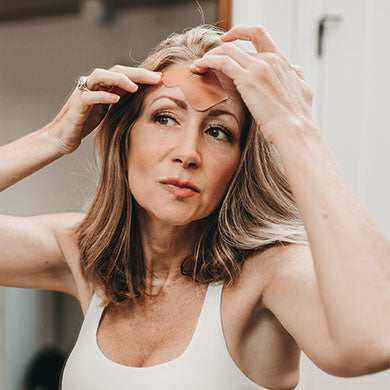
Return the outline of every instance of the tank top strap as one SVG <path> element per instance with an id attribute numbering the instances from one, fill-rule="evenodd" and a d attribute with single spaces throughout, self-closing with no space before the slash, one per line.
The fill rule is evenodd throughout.
<path id="1" fill-rule="evenodd" d="M 95 336 L 94 331 L 96 332 L 102 313 L 104 309 L 100 304 L 101 303 L 101 299 L 95 290 L 92 297 L 84 317 L 80 330 L 79 335 L 79 339 L 83 340 L 87 343 L 93 345 Z"/>
<path id="2" fill-rule="evenodd" d="M 215 351 L 221 350 L 225 350 L 225 343 L 223 335 L 220 314 L 220 306 L 223 283 L 214 282 L 209 284 L 204 302 L 191 344 L 191 348 L 194 352 L 198 352 L 200 356 L 212 346 Z"/>

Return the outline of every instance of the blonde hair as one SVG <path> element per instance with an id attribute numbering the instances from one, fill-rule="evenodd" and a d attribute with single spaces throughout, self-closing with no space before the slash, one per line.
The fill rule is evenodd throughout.
<path id="1" fill-rule="evenodd" d="M 246 122 L 242 132 L 242 150 L 240 162 L 224 198 L 215 211 L 204 220 L 204 229 L 191 255 L 182 260 L 181 273 L 202 284 L 220 280 L 229 285 L 233 284 L 240 274 L 244 261 L 251 255 L 274 245 L 288 243 L 308 243 L 307 234 L 276 149 L 265 141 L 253 118 L 246 109 Z M 134 200 L 130 191 L 127 175 L 127 155 L 131 130 L 141 111 L 147 86 L 140 86 L 138 93 L 123 96 L 120 102 L 112 106 L 95 135 L 95 154 L 100 163 L 100 176 L 95 196 L 84 219 L 77 229 L 78 243 L 81 255 L 81 270 L 83 275 L 104 298 L 103 303 L 123 304 L 147 294 L 145 290 L 145 268 L 140 235 Z M 173 64 L 195 60 L 222 43 L 218 37 L 224 32 L 213 26 L 203 25 L 186 30 L 183 34 L 173 34 L 159 44 L 140 66 L 158 72 Z"/>

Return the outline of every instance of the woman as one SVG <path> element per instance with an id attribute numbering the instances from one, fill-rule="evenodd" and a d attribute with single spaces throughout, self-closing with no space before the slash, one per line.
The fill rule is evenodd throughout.
<path id="1" fill-rule="evenodd" d="M 389 243 L 349 188 L 311 115 L 312 94 L 299 67 L 291 65 L 262 27 L 239 26 L 224 34 L 213 27 L 201 26 L 163 40 L 138 69 L 116 66 L 108 70 L 95 70 L 80 83 L 58 116 L 47 127 L 0 149 L 2 162 L 1 188 L 5 188 L 64 154 L 73 153 L 84 137 L 98 125 L 95 141 L 101 167 L 100 182 L 87 214 L 67 213 L 27 217 L 1 216 L 1 285 L 59 290 L 77 297 L 85 316 L 78 340 L 63 370 L 62 389 L 292 389 L 298 385 L 300 349 L 323 371 L 340 376 L 357 376 L 388 369 L 390 354 L 386 328 L 389 317 Z M 251 40 L 258 53 L 247 53 L 230 42 L 238 39 Z M 15 152 L 25 155 L 24 161 L 13 158 Z"/>

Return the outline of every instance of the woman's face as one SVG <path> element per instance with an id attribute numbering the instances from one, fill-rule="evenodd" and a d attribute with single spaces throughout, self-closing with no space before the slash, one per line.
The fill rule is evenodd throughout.
<path id="1" fill-rule="evenodd" d="M 148 89 L 140 116 L 132 128 L 128 164 L 128 176 L 130 189 L 138 205 L 142 207 L 148 217 L 155 218 L 172 225 L 183 226 L 206 217 L 212 213 L 223 199 L 230 181 L 238 165 L 241 153 L 240 146 L 241 131 L 244 120 L 244 112 L 242 102 L 231 81 L 223 77 L 219 77 L 229 97 L 228 99 L 202 112 L 193 109 L 179 87 L 167 87 L 162 84 Z"/>

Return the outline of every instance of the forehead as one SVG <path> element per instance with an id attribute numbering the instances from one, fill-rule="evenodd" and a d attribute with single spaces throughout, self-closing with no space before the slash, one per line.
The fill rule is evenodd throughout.
<path id="1" fill-rule="evenodd" d="M 243 123 L 244 119 L 244 106 L 242 100 L 231 79 L 217 72 L 215 73 L 219 80 L 228 97 L 227 99 L 222 102 L 216 104 L 204 111 L 205 115 L 211 109 L 219 108 L 232 113 Z M 168 96 L 182 100 L 186 103 L 187 107 L 191 105 L 181 89 L 177 86 L 172 87 L 168 87 L 162 83 L 158 84 L 160 85 L 147 87 L 144 103 L 146 107 L 154 101 L 160 96 Z M 196 84 L 196 88 L 199 88 L 199 84 Z M 170 67 L 172 70 L 174 67 Z"/>

